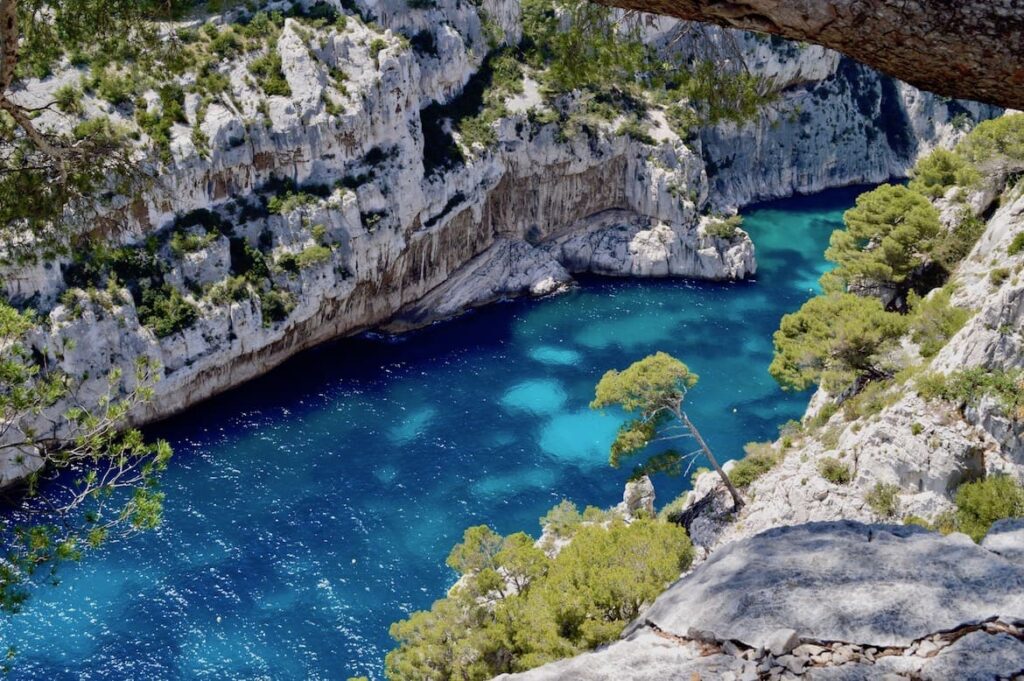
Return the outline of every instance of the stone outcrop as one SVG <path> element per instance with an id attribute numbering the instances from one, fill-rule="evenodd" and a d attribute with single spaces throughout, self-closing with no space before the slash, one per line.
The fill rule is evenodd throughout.
<path id="1" fill-rule="evenodd" d="M 841 522 L 809 524 L 775 529 L 721 548 L 707 561 L 671 586 L 619 641 L 603 649 L 505 678 L 535 681 L 568 678 L 584 681 L 611 679 L 846 679 L 988 679 L 1015 676 L 1024 671 L 1024 563 L 993 553 L 962 535 L 943 536 L 912 527 Z"/>
<path id="2" fill-rule="evenodd" d="M 770 34 L 794 40 L 814 43 L 843 52 L 875 68 L 927 90 L 950 96 L 985 101 L 1016 109 L 1024 108 L 1019 86 L 1024 79 L 1018 58 L 1024 51 L 1024 10 L 1013 1 L 965 0 L 954 3 L 930 1 L 908 3 L 897 0 L 743 0 L 725 3 L 712 0 L 610 0 L 607 4 L 630 9 Z"/>

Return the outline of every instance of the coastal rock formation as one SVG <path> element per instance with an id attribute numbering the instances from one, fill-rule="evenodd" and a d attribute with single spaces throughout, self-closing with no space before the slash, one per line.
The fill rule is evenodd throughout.
<path id="1" fill-rule="evenodd" d="M 457 159 L 446 158 L 437 132 L 491 49 L 483 25 L 500 26 L 504 42 L 515 43 L 521 33 L 517 1 L 489 0 L 478 6 L 446 0 L 427 10 L 359 4 L 359 13 L 378 19 L 371 25 L 332 0 L 331 4 L 349 15 L 343 31 L 287 20 L 274 46 L 292 96 L 266 95 L 249 75 L 247 55 L 223 64 L 232 96 L 203 104 L 192 94 L 184 102 L 189 124 L 173 123 L 169 143 L 171 161 L 139 201 L 121 205 L 96 229 L 117 243 L 140 244 L 156 236 L 163 281 L 198 309 L 197 321 L 160 338 L 146 324 L 129 292 L 75 289 L 72 262 L 56 262 L 3 273 L 4 287 L 15 301 L 38 308 L 46 322 L 36 338 L 37 349 L 70 374 L 87 377 L 79 395 L 87 404 L 106 392 L 105 374 L 120 368 L 130 389 L 136 360 L 148 357 L 164 367 L 153 398 L 135 418 L 139 423 L 166 416 L 263 373 L 306 347 L 393 321 L 392 329 L 407 329 L 507 296 L 557 293 L 577 271 L 620 276 L 685 276 L 716 280 L 745 278 L 756 271 L 753 245 L 741 230 L 728 240 L 706 234 L 704 212 L 734 210 L 750 201 L 902 174 L 927 145 L 955 140 L 954 116 L 987 117 L 991 111 L 938 100 L 903 86 L 885 91 L 878 75 L 849 68 L 835 54 L 818 48 L 798 49 L 743 36 L 751 67 L 776 78 L 781 99 L 755 121 L 741 127 L 724 123 L 682 140 L 657 110 L 649 114 L 653 144 L 609 131 L 565 136 L 556 123 L 537 122 L 545 107 L 530 82 L 494 128 L 497 144 Z M 272 312 L 267 296 L 242 290 L 235 280 L 246 247 L 265 252 L 278 304 Z M 24 106 L 43 105 L 60 88 L 81 78 L 71 66 L 17 94 Z M 194 224 L 214 219 L 230 228 L 186 253 L 169 241 L 172 232 L 203 236 Z M 114 124 L 134 125 L 128 113 L 94 96 L 83 97 L 85 116 L 107 115 Z M 20 476 L 35 460 L 20 453 L 0 456 L 0 486 Z M 268 201 L 286 196 L 283 185 L 313 192 L 271 213 Z M 667 26 L 656 21 L 647 29 L 650 43 L 673 50 Z M 44 110 L 38 125 L 68 126 L 67 118 Z M 836 152 L 823 141 L 834 134 L 844 141 Z M 161 106 L 156 95 L 146 98 L 154 112 Z M 876 132 L 882 119 L 894 135 Z"/>
<path id="2" fill-rule="evenodd" d="M 981 100 L 1021 110 L 1024 105 L 1018 86 L 1022 79 L 1018 61 L 1024 47 L 1022 43 L 1024 16 L 1015 3 L 984 0 L 966 0 L 953 4 L 934 2 L 905 3 L 898 0 L 746 0 L 724 3 L 711 0 L 612 0 L 608 4 L 638 11 L 669 15 L 684 19 L 767 33 L 797 41 L 816 43 L 849 55 L 884 72 L 943 95 Z"/>
<path id="3" fill-rule="evenodd" d="M 984 679 L 1019 674 L 1024 668 L 1024 566 L 974 544 L 966 535 L 942 536 L 912 527 L 838 522 L 808 524 L 775 529 L 722 547 L 710 559 L 671 586 L 626 633 L 624 639 L 601 650 L 503 678 L 535 681 L 564 678 L 585 680 L 624 679 L 707 679 Z M 1012 541 L 1015 552 L 1024 549 L 1024 543 Z"/>

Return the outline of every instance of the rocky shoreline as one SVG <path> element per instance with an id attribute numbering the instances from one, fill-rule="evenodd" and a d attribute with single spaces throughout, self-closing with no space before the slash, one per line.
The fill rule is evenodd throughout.
<path id="1" fill-rule="evenodd" d="M 143 200 L 122 208 L 110 238 L 136 244 L 201 210 L 233 224 L 233 239 L 271 242 L 271 258 L 296 257 L 322 244 L 329 254 L 295 272 L 273 274 L 273 284 L 295 302 L 284 319 L 271 320 L 259 298 L 218 302 L 197 296 L 194 289 L 228 281 L 233 271 L 230 239 L 222 236 L 184 255 L 162 248 L 169 283 L 199 307 L 199 317 L 191 327 L 162 338 L 142 324 L 130 296 L 82 291 L 69 305 L 66 261 L 4 274 L 4 283 L 11 298 L 33 303 L 47 320 L 34 345 L 71 375 L 87 377 L 77 397 L 88 404 L 107 390 L 103 376 L 119 368 L 129 377 L 137 360 L 146 356 L 164 367 L 152 401 L 134 418 L 140 423 L 161 419 L 261 374 L 298 352 L 328 340 L 390 323 L 393 329 L 411 328 L 506 296 L 550 294 L 569 282 L 573 273 L 586 271 L 619 276 L 681 276 L 711 279 L 740 279 L 756 271 L 753 245 L 742 232 L 725 239 L 706 233 L 710 210 L 732 211 L 750 201 L 903 175 L 919 153 L 960 136 L 952 120 L 963 108 L 891 82 L 820 48 L 784 50 L 749 36 L 739 36 L 755 67 L 774 78 L 783 98 L 753 123 L 704 128 L 695 139 L 681 140 L 659 116 L 653 116 L 653 145 L 610 132 L 562 138 L 557 124 L 536 124 L 533 115 L 542 105 L 525 96 L 509 103 L 509 115 L 496 125 L 497 145 L 451 168 L 428 168 L 425 154 L 437 140 L 426 138 L 422 112 L 430 103 L 451 101 L 475 75 L 489 49 L 481 31 L 484 19 L 500 26 L 506 44 L 521 34 L 517 1 L 490 0 L 475 8 L 443 1 L 434 9 L 383 13 L 376 28 L 351 17 L 344 32 L 321 31 L 288 18 L 276 46 L 292 96 L 261 97 L 248 78 L 244 57 L 228 69 L 234 104 L 215 102 L 202 111 L 193 95 L 186 96 L 186 113 L 209 143 L 204 152 L 189 125 L 175 124 L 171 131 L 172 162 Z M 326 194 L 280 214 L 252 209 L 266 202 L 267 187 L 282 177 L 301 187 L 328 187 Z M 26 103 L 42 102 L 78 74 L 72 69 L 31 85 L 21 96 Z M 12 482 L 38 464 L 34 456 L 0 457 L 0 485 Z M 435 53 L 414 50 L 400 34 L 432 30 Z M 117 106 L 86 97 L 84 111 L 122 120 Z M 669 24 L 654 19 L 648 29 L 650 42 L 666 41 Z M 328 75 L 339 69 L 347 75 L 342 96 Z M 344 98 L 344 113 L 329 112 L 326 100 Z M 902 133 L 867 135 L 874 125 Z M 972 115 L 985 118 L 991 111 L 975 106 Z M 821 146 L 827 133 L 837 144 Z"/>

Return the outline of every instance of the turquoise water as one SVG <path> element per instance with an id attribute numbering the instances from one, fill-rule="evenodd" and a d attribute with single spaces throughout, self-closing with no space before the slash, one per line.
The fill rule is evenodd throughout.
<path id="1" fill-rule="evenodd" d="M 857 191 L 844 190 L 767 205 L 747 213 L 746 224 L 757 245 L 760 271 L 756 281 L 730 284 L 588 279 L 580 289 L 551 300 L 502 303 L 397 339 L 364 335 L 311 351 L 268 375 L 154 430 L 174 443 L 176 456 L 166 478 L 166 521 L 159 531 L 100 551 L 62 570 L 59 587 L 41 586 L 23 614 L 0 621 L 0 642 L 18 650 L 11 679 L 338 678 L 361 674 L 380 679 L 389 623 L 441 596 L 454 579 L 443 560 L 466 526 L 487 522 L 501 532 L 538 531 L 537 518 L 564 496 L 582 505 L 610 506 L 618 501 L 628 472 L 607 467 L 607 449 L 619 420 L 587 409 L 594 384 L 607 368 L 623 366 L 657 349 L 674 353 L 702 376 L 691 396 L 691 416 L 721 458 L 740 457 L 744 442 L 774 437 L 778 425 L 801 414 L 807 395 L 784 395 L 766 373 L 778 320 L 812 293 L 825 266 L 821 253 Z M 685 479 L 655 479 L 660 504 L 686 489 Z"/>

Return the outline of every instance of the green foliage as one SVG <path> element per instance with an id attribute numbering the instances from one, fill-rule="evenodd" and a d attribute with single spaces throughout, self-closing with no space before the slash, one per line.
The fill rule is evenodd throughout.
<path id="1" fill-rule="evenodd" d="M 705 228 L 706 233 L 710 236 L 722 239 L 731 240 L 737 235 L 737 231 L 742 228 L 743 222 L 743 218 L 740 214 L 727 217 L 712 219 Z"/>
<path id="2" fill-rule="evenodd" d="M 840 290 L 860 281 L 889 282 L 902 283 L 923 261 L 941 227 L 938 212 L 923 195 L 900 185 L 883 185 L 857 198 L 856 206 L 844 214 L 846 228 L 833 233 L 825 257 L 837 265 L 826 281 L 828 290 Z"/>
<path id="3" fill-rule="evenodd" d="M 961 405 L 977 406 L 983 396 L 990 395 L 998 399 L 1006 414 L 1016 420 L 1024 420 L 1024 376 L 1020 370 L 990 370 L 983 367 L 975 367 L 944 375 L 936 373 L 922 375 L 917 381 L 917 388 L 920 395 L 927 399 L 941 399 Z"/>
<path id="4" fill-rule="evenodd" d="M 215 284 L 210 290 L 207 296 L 209 300 L 215 304 L 222 305 L 228 305 L 233 302 L 242 302 L 251 299 L 257 294 L 251 282 L 243 276 L 233 276 Z"/>
<path id="5" fill-rule="evenodd" d="M 778 93 L 769 81 L 744 69 L 736 71 L 725 68 L 723 64 L 709 60 L 702 60 L 684 76 L 683 82 L 677 93 L 688 100 L 695 111 L 691 116 L 683 115 L 679 121 L 684 129 L 696 125 L 715 125 L 725 121 L 741 124 L 756 119 L 762 109 L 778 99 Z"/>
<path id="6" fill-rule="evenodd" d="M 957 152 L 972 163 L 980 164 L 999 159 L 1008 159 L 1014 161 L 1024 160 L 1024 117 L 1020 114 L 1010 114 L 979 123 L 957 147 Z"/>
<path id="7" fill-rule="evenodd" d="M 551 509 L 539 521 L 542 528 L 560 537 L 571 537 L 582 522 L 582 517 L 575 504 L 568 500 L 563 500 Z"/>
<path id="8" fill-rule="evenodd" d="M 770 443 L 749 443 L 745 446 L 746 456 L 742 459 L 736 461 L 730 471 L 730 478 L 737 487 L 744 487 L 748 486 L 757 479 L 777 466 L 783 460 L 772 448 Z"/>
<path id="9" fill-rule="evenodd" d="M 933 260 L 941 265 L 947 273 L 952 272 L 958 264 L 966 258 L 975 244 L 984 232 L 986 226 L 984 221 L 973 214 L 969 208 L 965 206 L 961 211 L 958 219 L 952 229 L 941 232 L 933 242 L 931 249 L 931 255 Z"/>
<path id="10" fill-rule="evenodd" d="M 1011 273 L 1009 269 L 1004 267 L 993 268 L 989 273 L 990 282 L 997 287 L 1001 286 L 1009 277 Z"/>
<path id="11" fill-rule="evenodd" d="M 911 173 L 912 179 L 908 188 L 930 198 L 938 198 L 943 196 L 951 186 L 967 186 L 973 183 L 974 179 L 972 172 L 973 168 L 964 157 L 957 153 L 940 148 L 918 161 Z"/>
<path id="12" fill-rule="evenodd" d="M 260 295 L 263 322 L 264 326 L 268 326 L 272 323 L 284 321 L 295 307 L 296 303 L 294 297 L 290 292 L 277 289 L 273 289 Z"/>
<path id="13" fill-rule="evenodd" d="M 292 93 L 290 87 L 282 69 L 282 61 L 279 53 L 273 47 L 268 53 L 250 62 L 249 71 L 257 78 L 257 82 L 267 96 L 277 96 L 290 97 Z"/>
<path id="14" fill-rule="evenodd" d="M 82 92 L 76 87 L 72 85 L 64 85 L 57 90 L 55 94 L 55 103 L 58 109 L 64 113 L 81 115 L 83 113 L 82 102 Z"/>
<path id="15" fill-rule="evenodd" d="M 16 612 L 30 595 L 27 579 L 45 569 L 54 582 L 58 565 L 63 561 L 80 559 L 84 552 L 109 540 L 156 527 L 160 520 L 163 497 L 156 484 L 172 453 L 166 442 L 147 443 L 137 430 L 118 430 L 129 412 L 150 397 L 153 365 L 140 363 L 135 378 L 136 389 L 125 392 L 119 371 L 108 376 L 108 392 L 92 413 L 76 407 L 60 415 L 58 425 L 67 430 L 67 438 L 59 443 L 48 439 L 49 432 L 35 433 L 26 423 L 73 394 L 79 384 L 77 380 L 49 367 L 45 358 L 36 358 L 26 338 L 36 327 L 37 319 L 0 302 L 0 409 L 10 451 L 28 453 L 43 447 L 46 467 L 29 476 L 16 520 L 3 525 L 0 535 L 4 560 L 0 562 L 0 611 Z M 46 483 L 64 472 L 70 494 L 49 498 Z M 67 470 L 77 470 L 79 474 L 67 476 Z"/>
<path id="16" fill-rule="evenodd" d="M 867 503 L 878 516 L 887 519 L 895 518 L 899 512 L 899 496 L 900 488 L 896 485 L 878 482 L 866 496 Z"/>
<path id="17" fill-rule="evenodd" d="M 1006 518 L 1024 516 L 1024 490 L 1018 482 L 1009 476 L 997 475 L 980 480 L 963 484 L 958 488 L 955 501 L 957 507 L 956 520 L 958 530 L 970 536 L 977 542 L 981 540 L 995 521 Z"/>
<path id="18" fill-rule="evenodd" d="M 899 391 L 892 389 L 895 381 L 890 379 L 870 381 L 856 394 L 843 401 L 841 408 L 846 421 L 851 422 L 880 413 L 885 408 L 895 403 L 899 397 Z"/>
<path id="19" fill-rule="evenodd" d="M 197 252 L 206 248 L 216 241 L 219 235 L 215 232 L 180 231 L 172 234 L 169 243 L 172 253 L 179 258 L 188 253 Z"/>
<path id="20" fill-rule="evenodd" d="M 1024 232 L 1016 234 L 1007 249 L 1008 255 L 1013 256 L 1017 255 L 1023 251 L 1024 251 Z"/>
<path id="21" fill-rule="evenodd" d="M 932 293 L 929 297 L 924 299 L 914 296 L 910 298 L 911 314 L 909 324 L 909 330 L 912 340 L 920 346 L 921 356 L 928 358 L 933 357 L 964 325 L 973 314 L 968 310 L 952 306 L 951 301 L 952 291 L 948 286 Z"/>
<path id="22" fill-rule="evenodd" d="M 605 373 L 595 388 L 595 397 L 590 406 L 593 410 L 616 406 L 632 416 L 621 426 L 610 448 L 609 464 L 618 468 L 623 458 L 633 456 L 647 447 L 655 439 L 666 441 L 691 436 L 697 441 L 702 452 L 715 468 L 733 497 L 736 507 L 742 506 L 742 499 L 685 412 L 683 406 L 688 391 L 698 383 L 698 376 L 680 361 L 663 352 L 658 352 L 634 363 L 623 371 L 611 370 Z M 651 455 L 647 461 L 634 469 L 634 477 L 655 472 L 674 474 L 681 472 L 681 462 L 684 457 L 672 450 Z"/>
<path id="23" fill-rule="evenodd" d="M 320 265 L 330 260 L 333 254 L 329 247 L 317 244 L 306 248 L 297 253 L 284 252 L 277 257 L 277 266 L 283 271 L 297 276 L 301 270 Z"/>
<path id="24" fill-rule="evenodd" d="M 907 320 L 898 314 L 885 311 L 878 300 L 845 293 L 835 293 L 813 298 L 803 305 L 799 311 L 785 316 L 773 337 L 775 353 L 769 372 L 786 390 L 805 390 L 817 383 L 833 394 L 840 392 L 861 378 L 881 378 L 891 374 L 883 365 L 883 355 L 894 347 L 907 328 Z"/>
<path id="25" fill-rule="evenodd" d="M 833 484 L 840 485 L 847 485 L 852 479 L 852 474 L 848 466 L 834 457 L 824 457 L 819 461 L 818 470 L 822 477 Z"/>
<path id="26" fill-rule="evenodd" d="M 693 561 L 693 549 L 683 528 L 651 520 L 641 520 L 628 525 L 615 520 L 608 527 L 592 524 L 579 528 L 570 544 L 552 559 L 535 547 L 532 538 L 522 533 L 502 537 L 485 527 L 470 528 L 449 558 L 464 578 L 445 598 L 435 602 L 430 611 L 418 612 L 391 627 L 391 635 L 399 644 L 385 659 L 388 679 L 488 679 L 500 673 L 522 671 L 613 640 L 629 622 Z"/>
<path id="27" fill-rule="evenodd" d="M 698 376 L 690 371 L 686 365 L 665 353 L 659 352 L 635 363 L 622 372 L 611 370 L 605 373 L 596 388 L 595 397 L 590 405 L 592 409 L 601 409 L 615 405 L 627 412 L 640 412 L 640 416 L 627 422 L 621 427 L 611 448 L 609 463 L 614 467 L 618 467 L 622 458 L 636 453 L 646 447 L 682 402 L 688 390 L 697 384 Z"/>
<path id="28" fill-rule="evenodd" d="M 159 339 L 167 337 L 191 327 L 198 318 L 198 310 L 194 304 L 184 298 L 178 290 L 167 284 L 157 287 L 145 287 L 142 292 L 141 302 L 138 306 L 138 313 L 140 321 L 146 326 L 152 329 Z"/>
<path id="29" fill-rule="evenodd" d="M 604 87 L 622 88 L 635 81 L 648 65 L 649 54 L 641 41 L 638 26 L 624 27 L 610 8 L 586 2 L 554 2 L 550 0 L 524 0 L 521 6 L 523 30 L 526 37 L 527 59 L 535 67 L 547 67 L 544 77 L 544 85 L 555 92 L 567 92 L 578 89 L 598 89 Z"/>
<path id="30" fill-rule="evenodd" d="M 268 201 L 267 208 L 269 212 L 275 214 L 286 215 L 299 209 L 308 206 L 316 204 L 318 199 L 315 195 L 300 191 L 293 191 L 289 190 L 282 194 L 271 197 Z"/>
<path id="31" fill-rule="evenodd" d="M 382 38 L 374 38 L 369 45 L 369 52 L 371 57 L 379 67 L 379 53 L 388 47 L 388 42 Z"/>

